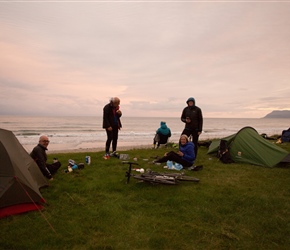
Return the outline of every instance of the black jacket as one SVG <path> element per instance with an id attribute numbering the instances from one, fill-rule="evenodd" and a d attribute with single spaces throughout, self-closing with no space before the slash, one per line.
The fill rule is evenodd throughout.
<path id="1" fill-rule="evenodd" d="M 52 177 L 52 176 L 46 165 L 47 157 L 46 152 L 47 148 L 46 148 L 40 144 L 36 145 L 33 150 L 30 154 L 30 155 L 35 161 L 39 167 L 44 176 L 45 176 L 49 179 L 53 178 Z"/>
<path id="2" fill-rule="evenodd" d="M 203 123 L 203 119 L 202 112 L 200 108 L 196 106 L 189 106 L 184 108 L 181 117 L 181 121 L 185 123 L 185 128 L 189 129 L 193 131 L 202 132 Z M 186 117 L 189 117 L 191 121 L 190 123 L 186 123 Z"/>
<path id="3" fill-rule="evenodd" d="M 122 126 L 120 119 L 121 115 L 116 114 L 116 110 L 118 110 L 112 106 L 110 102 L 109 104 L 105 105 L 103 109 L 103 128 L 105 128 L 105 129 L 109 127 L 116 128 L 116 127 L 121 128 Z"/>

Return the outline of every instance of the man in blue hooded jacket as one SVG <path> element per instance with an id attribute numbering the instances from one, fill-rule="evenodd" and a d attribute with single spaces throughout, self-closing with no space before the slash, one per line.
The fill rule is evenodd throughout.
<path id="1" fill-rule="evenodd" d="M 182 133 L 183 134 L 187 135 L 188 137 L 192 136 L 192 142 L 194 143 L 195 157 L 197 157 L 198 145 L 198 140 L 199 136 L 202 132 L 203 122 L 203 118 L 201 109 L 195 105 L 195 99 L 191 96 L 186 102 L 188 106 L 184 108 L 181 117 L 181 121 L 185 123 L 185 127 Z"/>

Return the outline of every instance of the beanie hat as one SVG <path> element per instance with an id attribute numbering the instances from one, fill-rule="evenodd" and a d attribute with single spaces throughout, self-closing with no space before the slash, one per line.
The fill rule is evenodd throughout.
<path id="1" fill-rule="evenodd" d="M 187 99 L 186 103 L 188 104 L 189 100 L 190 101 L 194 102 L 195 105 L 195 99 L 192 97 L 191 97 Z"/>
<path id="2" fill-rule="evenodd" d="M 185 134 L 183 134 L 179 137 L 181 138 L 182 137 L 186 138 L 187 143 L 189 140 L 188 136 Z"/>

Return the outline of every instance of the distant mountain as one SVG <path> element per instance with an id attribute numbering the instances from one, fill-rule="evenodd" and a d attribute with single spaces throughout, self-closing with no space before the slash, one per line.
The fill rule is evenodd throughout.
<path id="1" fill-rule="evenodd" d="M 290 118 L 290 110 L 276 110 L 272 111 L 272 112 L 268 114 L 264 117 L 262 118 Z"/>

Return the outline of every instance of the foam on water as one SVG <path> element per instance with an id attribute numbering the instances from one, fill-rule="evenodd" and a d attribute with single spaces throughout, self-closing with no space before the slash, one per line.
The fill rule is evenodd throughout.
<path id="1" fill-rule="evenodd" d="M 29 151 L 37 144 L 40 135 L 45 134 L 49 136 L 51 142 L 49 146 L 49 150 L 63 150 L 87 148 L 95 148 L 104 147 L 106 139 L 106 133 L 102 126 L 102 117 L 33 117 L 11 116 L 0 116 L 0 128 L 11 130 L 16 136 L 22 145 Z M 177 142 L 184 127 L 184 125 L 179 118 L 160 118 L 122 117 L 122 121 L 123 127 L 119 133 L 118 146 L 127 146 L 152 145 L 154 135 L 160 124 L 161 120 L 166 122 L 172 133 L 170 141 Z M 284 130 L 290 128 L 290 119 L 248 119 L 236 118 L 232 119 L 228 118 L 204 118 L 203 132 L 200 137 L 200 140 L 207 140 L 215 138 L 221 138 L 235 133 L 245 126 L 250 126 L 256 129 L 259 134 L 264 133 L 270 136 L 275 134 L 278 135 Z"/>

